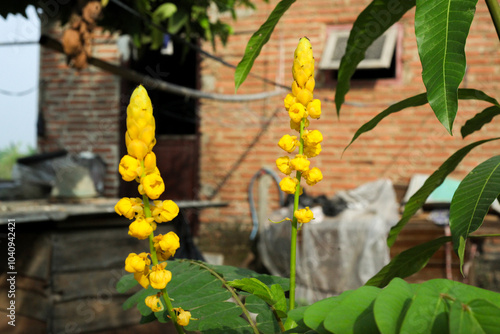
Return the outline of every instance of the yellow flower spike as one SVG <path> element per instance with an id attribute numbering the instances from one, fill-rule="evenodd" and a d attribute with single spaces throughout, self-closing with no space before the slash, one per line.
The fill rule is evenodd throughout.
<path id="1" fill-rule="evenodd" d="M 319 144 L 310 146 L 308 145 L 304 146 L 304 156 L 305 154 L 308 158 L 312 158 L 320 154 L 321 150 L 322 152 L 321 144 Z"/>
<path id="2" fill-rule="evenodd" d="M 284 100 L 284 105 L 287 111 L 288 111 L 291 106 L 297 102 L 296 97 L 292 94 L 287 94 L 287 95 Z"/>
<path id="3" fill-rule="evenodd" d="M 303 106 L 307 106 L 308 103 L 313 100 L 313 96 L 312 92 L 306 89 L 301 89 L 297 96 L 297 101 L 300 102 Z"/>
<path id="4" fill-rule="evenodd" d="M 192 317 L 190 312 L 188 311 L 186 311 L 181 308 L 174 308 L 177 314 L 177 323 L 182 326 L 186 326 L 188 325 L 191 318 Z"/>
<path id="5" fill-rule="evenodd" d="M 122 216 L 122 215 L 129 219 L 133 219 L 135 215 L 134 206 L 133 208 L 133 203 L 130 198 L 125 197 L 125 198 L 120 199 L 114 208 L 116 213 Z"/>
<path id="6" fill-rule="evenodd" d="M 292 171 L 290 164 L 290 159 L 288 156 L 285 156 L 278 158 L 276 161 L 277 168 L 283 173 L 287 175 L 290 175 Z"/>
<path id="7" fill-rule="evenodd" d="M 310 117 L 314 119 L 319 119 L 321 115 L 321 102 L 319 99 L 315 99 L 313 100 L 307 104 L 307 110 Z"/>
<path id="8" fill-rule="evenodd" d="M 172 220 L 177 216 L 179 212 L 179 208 L 175 202 L 171 200 L 167 200 L 162 202 L 162 209 L 163 209 L 160 213 L 163 222 L 167 222 Z"/>
<path id="9" fill-rule="evenodd" d="M 156 199 L 160 197 L 160 195 L 164 192 L 165 188 L 165 186 L 163 180 L 160 175 L 154 173 L 145 176 L 141 180 L 142 191 L 150 198 L 152 199 Z"/>
<path id="10" fill-rule="evenodd" d="M 154 294 L 156 295 L 149 296 L 145 298 L 145 304 L 154 312 L 159 312 L 163 310 L 164 309 L 163 305 L 160 300 L 158 294 Z"/>
<path id="11" fill-rule="evenodd" d="M 324 178 L 320 169 L 316 167 L 313 168 L 307 171 L 302 174 L 305 178 L 308 185 L 314 185 L 319 182 Z"/>
<path id="12" fill-rule="evenodd" d="M 149 149 L 150 144 L 154 141 L 155 137 L 155 128 L 150 125 L 146 125 L 142 130 L 138 139 L 139 139 L 145 143 L 148 147 Z"/>
<path id="13" fill-rule="evenodd" d="M 146 269 L 146 267 L 150 265 L 151 261 L 149 260 L 148 255 L 148 254 L 144 252 L 139 254 L 131 253 L 129 254 L 125 261 L 125 269 L 127 272 L 134 273 L 143 273 Z"/>
<path id="14" fill-rule="evenodd" d="M 300 103 L 295 103 L 289 108 L 288 112 L 290 117 L 293 121 L 297 123 L 301 122 L 302 118 L 306 117 L 306 111 L 304 105 Z"/>
<path id="15" fill-rule="evenodd" d="M 148 114 L 152 114 L 152 106 L 151 101 L 149 97 L 145 88 L 140 84 L 133 92 L 131 96 L 129 105 L 127 109 L 127 114 L 136 114 L 144 112 Z"/>
<path id="16" fill-rule="evenodd" d="M 129 230 L 128 234 L 131 236 L 141 240 L 148 238 L 149 236 L 153 231 L 153 227 L 142 217 L 138 217 L 134 222 L 129 225 Z"/>
<path id="17" fill-rule="evenodd" d="M 153 266 L 149 275 L 149 280 L 152 287 L 159 290 L 164 289 L 172 277 L 172 275 L 170 271 L 163 269 L 167 266 L 166 262 L 163 262 L 163 263 Z"/>
<path id="18" fill-rule="evenodd" d="M 287 176 L 280 181 L 279 185 L 282 191 L 289 194 L 294 194 L 296 190 L 296 188 L 298 184 L 298 180 L 289 176 Z"/>
<path id="19" fill-rule="evenodd" d="M 304 141 L 304 145 L 309 146 L 314 146 L 322 142 L 323 141 L 323 137 L 320 131 L 316 130 L 308 131 L 307 129 L 302 136 L 302 138 Z"/>
<path id="20" fill-rule="evenodd" d="M 121 160 L 119 166 L 119 172 L 124 180 L 128 182 L 129 181 L 133 181 L 137 176 L 138 178 L 137 171 L 140 166 L 140 162 L 137 159 L 132 156 L 128 155 L 125 155 Z"/>
<path id="21" fill-rule="evenodd" d="M 278 146 L 284 150 L 285 151 L 289 153 L 293 152 L 295 150 L 297 142 L 297 137 L 295 136 L 291 136 L 287 134 L 282 137 L 278 143 Z"/>
<path id="22" fill-rule="evenodd" d="M 290 162 L 291 168 L 297 171 L 304 172 L 308 170 L 310 165 L 310 162 L 305 155 L 299 154 L 297 154 L 294 159 L 293 158 Z"/>
<path id="23" fill-rule="evenodd" d="M 295 218 L 297 218 L 297 221 L 302 224 L 310 222 L 314 217 L 314 216 L 312 212 L 309 208 L 310 207 L 306 207 L 305 209 L 296 210 L 294 213 Z"/>

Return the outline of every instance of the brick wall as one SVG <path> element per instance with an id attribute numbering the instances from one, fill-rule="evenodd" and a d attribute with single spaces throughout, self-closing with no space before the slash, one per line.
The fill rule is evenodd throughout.
<path id="1" fill-rule="evenodd" d="M 41 47 L 40 74 L 41 81 L 40 96 L 40 107 L 45 123 L 45 136 L 38 139 L 38 146 L 41 152 L 49 152 L 64 149 L 71 153 L 77 153 L 87 151 L 100 155 L 107 165 L 107 169 L 105 181 L 105 195 L 117 197 L 118 193 L 119 176 L 117 172 L 117 164 L 119 160 L 119 109 L 120 79 L 113 75 L 91 66 L 79 72 L 66 66 L 66 55 Z M 93 55 L 112 63 L 119 63 L 119 55 L 116 44 L 116 36 L 105 33 L 96 32 L 93 40 L 92 51 Z M 54 27 L 44 32 L 59 40 L 62 35 L 61 27 Z"/>
<path id="2" fill-rule="evenodd" d="M 310 129 L 319 129 L 324 135 L 323 150 L 319 157 L 312 159 L 312 164 L 322 169 L 325 180 L 313 187 L 306 186 L 306 191 L 314 195 L 325 194 L 330 197 L 340 190 L 353 188 L 379 178 L 389 178 L 395 183 L 407 183 L 414 173 L 431 173 L 456 150 L 476 140 L 498 136 L 499 122 L 493 122 L 465 140 L 460 137 L 460 128 L 465 121 L 486 107 L 485 103 L 461 100 L 453 136 L 449 136 L 428 106 L 407 109 L 386 119 L 374 130 L 362 136 L 342 155 L 343 150 L 359 127 L 394 102 L 424 92 L 414 30 L 414 9 L 402 18 L 403 41 L 401 48 L 402 74 L 400 80 L 383 80 L 353 84 L 338 120 L 333 102 L 334 86 L 315 88 L 315 98 L 321 99 L 323 113 L 320 120 L 312 120 Z M 215 101 L 203 100 L 200 107 L 201 155 L 200 177 L 202 186 L 202 196 L 209 196 L 228 173 L 232 173 L 214 198 L 230 202 L 229 207 L 203 211 L 200 233 L 213 234 L 218 230 L 231 229 L 248 235 L 250 223 L 247 189 L 251 176 L 262 166 L 272 167 L 276 172 L 275 159 L 283 154 L 276 144 L 282 135 L 292 132 L 288 126 L 289 119 L 282 103 L 285 93 L 281 96 L 247 103 L 234 104 Z M 335 25 L 350 25 L 370 1 L 350 0 L 296 1 L 282 19 L 256 61 L 251 73 L 288 85 L 292 83 L 291 69 L 293 53 L 300 37 L 306 36 L 311 40 L 317 67 L 325 44 L 327 27 Z M 500 56 L 497 37 L 485 4 L 479 2 L 466 49 L 468 68 L 462 87 L 478 88 L 493 96 L 498 95 L 500 80 Z M 265 20 L 278 1 L 269 4 L 257 2 L 258 12 L 241 11 L 239 20 L 234 24 L 235 34 L 230 37 L 226 48 L 217 46 L 217 55 L 236 65 L 241 59 L 250 36 Z M 206 58 L 201 63 L 202 90 L 228 94 L 234 93 L 234 70 Z M 492 142 L 476 148 L 461 164 L 451 176 L 462 179 L 473 167 L 500 150 L 500 142 Z M 272 91 L 275 87 L 249 77 L 239 90 L 239 94 Z M 277 107 L 279 111 L 253 148 L 247 152 L 248 147 Z M 276 192 L 272 193 L 270 202 L 277 203 Z M 241 157 L 243 162 L 233 169 L 234 165 Z"/>

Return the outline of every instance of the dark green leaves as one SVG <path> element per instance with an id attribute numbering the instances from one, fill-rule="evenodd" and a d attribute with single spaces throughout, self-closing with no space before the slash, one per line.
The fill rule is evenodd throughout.
<path id="1" fill-rule="evenodd" d="M 173 307 L 180 307 L 191 312 L 193 318 L 200 319 L 191 321 L 186 329 L 190 331 L 200 331 L 204 333 L 252 333 L 258 329 L 263 333 L 276 333 L 278 322 L 272 309 L 261 299 L 255 300 L 253 296 L 246 296 L 245 304 L 240 301 L 240 296 L 228 284 L 228 280 L 249 280 L 255 284 L 254 292 L 272 301 L 275 309 L 279 309 L 281 315 L 286 316 L 286 303 L 284 291 L 288 289 L 288 279 L 266 275 L 258 274 L 249 270 L 226 266 L 214 266 L 196 261 L 185 260 L 169 261 L 166 269 L 172 271 L 172 279 L 167 286 L 169 296 L 172 300 Z M 160 291 L 150 288 L 142 289 L 130 297 L 124 304 L 124 308 L 136 306 L 143 317 L 142 322 L 148 322 L 153 320 L 152 315 L 160 322 L 166 322 L 170 321 L 165 311 L 153 313 L 150 308 L 145 305 L 145 298 Z M 121 293 L 138 284 L 133 283 L 133 274 L 124 276 L 116 285 Z M 259 313 L 256 319 L 247 321 L 240 316 L 247 311 Z"/>
<path id="2" fill-rule="evenodd" d="M 496 116 L 500 114 L 500 107 L 495 105 L 485 109 L 481 112 L 477 114 L 472 118 L 466 121 L 466 123 L 462 126 L 461 131 L 462 137 L 464 138 L 469 135 L 476 131 L 481 130 L 482 126 L 490 122 Z"/>
<path id="3" fill-rule="evenodd" d="M 276 25 L 282 16 L 295 1 L 296 0 L 281 0 L 276 6 L 264 24 L 253 34 L 248 43 L 243 57 L 237 66 L 235 73 L 235 91 L 244 82 L 252 67 L 255 60 L 260 53 L 261 49 L 268 41 Z M 303 36 L 299 36 L 298 38 Z"/>
<path id="4" fill-rule="evenodd" d="M 453 281 L 440 279 L 433 280 L 420 284 L 409 284 L 400 279 L 395 278 L 383 289 L 365 286 L 353 291 L 348 291 L 338 296 L 325 299 L 307 307 L 292 311 L 288 314 L 300 325 L 295 331 L 299 333 L 304 333 L 308 331 L 304 326 L 319 333 L 382 333 L 386 334 L 407 333 L 437 333 L 441 334 L 470 333 L 499 333 L 498 321 L 500 314 L 500 294 Z"/>
<path id="5" fill-rule="evenodd" d="M 454 120 L 458 109 L 458 88 L 464 76 L 466 64 L 465 55 L 465 43 L 474 14 L 477 0 L 417 0 L 415 16 L 415 31 L 420 58 L 423 68 L 422 77 L 427 90 L 428 101 L 439 120 L 451 135 Z"/>
<path id="6" fill-rule="evenodd" d="M 463 264 L 466 240 L 469 234 L 475 231 L 481 226 L 490 206 L 493 202 L 500 194 L 500 156 L 495 156 L 482 163 L 475 168 L 466 176 L 457 189 L 453 197 L 450 209 L 450 226 L 453 238 L 454 248 L 460 259 L 461 269 Z"/>
<path id="7" fill-rule="evenodd" d="M 440 238 L 418 245 L 402 252 L 394 257 L 389 264 L 385 266 L 365 284 L 371 286 L 383 287 L 389 283 L 394 277 L 405 278 L 417 272 L 426 266 L 429 260 L 438 249 L 447 242 L 451 241 L 451 237 L 440 237 Z"/>
<path id="8" fill-rule="evenodd" d="M 417 210 L 423 206 L 427 198 L 437 187 L 443 183 L 447 175 L 451 173 L 465 156 L 474 148 L 489 141 L 500 139 L 498 138 L 478 141 L 460 149 L 449 158 L 426 180 L 424 184 L 409 200 L 404 209 L 402 217 L 398 223 L 391 228 L 387 242 L 389 247 L 393 245 L 399 233 L 410 219 L 417 211 Z"/>
<path id="9" fill-rule="evenodd" d="M 335 100 L 337 111 L 339 115 L 341 106 L 345 99 L 345 96 L 350 88 L 350 79 L 355 71 L 358 64 L 362 61 L 369 46 L 410 9 L 415 5 L 415 0 L 373 0 L 358 17 L 354 23 L 347 44 L 346 51 L 341 61 L 338 74 L 338 84 L 336 88 Z"/>

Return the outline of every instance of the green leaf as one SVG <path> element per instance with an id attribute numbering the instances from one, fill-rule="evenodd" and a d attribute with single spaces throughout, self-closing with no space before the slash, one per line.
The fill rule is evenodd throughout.
<path id="1" fill-rule="evenodd" d="M 453 124 L 458 108 L 458 88 L 465 74 L 466 60 L 464 47 L 466 40 L 475 11 L 477 0 L 417 0 L 415 16 L 415 32 L 419 54 L 422 65 L 422 78 L 427 90 L 428 101 L 438 119 L 451 135 Z"/>
<path id="2" fill-rule="evenodd" d="M 286 311 L 286 301 L 283 290 L 288 288 L 289 280 L 284 278 L 258 274 L 252 271 L 228 266 L 215 266 L 192 260 L 177 260 L 175 261 L 167 261 L 167 268 L 172 274 L 172 279 L 167 286 L 167 290 L 172 301 L 173 307 L 180 307 L 191 312 L 192 316 L 200 320 L 190 322 L 186 329 L 190 331 L 200 331 L 204 333 L 246 333 L 253 332 L 253 327 L 260 326 L 265 329 L 262 333 L 275 333 L 274 328 L 278 320 L 271 323 L 270 319 L 275 317 L 271 308 L 267 306 L 261 309 L 256 323 L 252 320 L 247 321 L 241 316 L 245 312 L 249 312 L 240 300 L 240 296 L 227 283 L 227 279 L 240 280 L 246 277 L 252 277 L 253 283 L 257 278 L 262 279 L 262 283 L 255 283 L 260 290 L 268 290 L 276 306 L 284 303 Z M 145 298 L 159 291 L 149 287 L 139 291 L 133 295 L 124 303 L 124 307 L 129 308 L 136 305 L 145 320 L 150 320 L 152 312 L 145 304 Z M 159 322 L 169 322 L 170 320 L 166 311 L 153 313 Z M 124 279 L 123 284 L 129 282 Z M 281 297 L 277 297 L 281 292 Z"/>
<path id="3" fill-rule="evenodd" d="M 373 334 L 379 333 L 378 329 L 376 325 L 373 310 L 374 301 L 382 290 L 369 286 L 363 286 L 353 291 L 350 295 L 345 298 L 328 313 L 324 321 L 324 327 L 328 330 L 334 333 L 343 333 L 347 334 L 360 333 L 366 334 L 375 333 Z"/>
<path id="4" fill-rule="evenodd" d="M 461 130 L 461 134 L 463 138 L 464 138 L 472 133 L 481 129 L 483 125 L 491 122 L 494 117 L 500 114 L 500 106 L 492 106 L 485 109 L 481 112 L 477 114 L 472 118 L 466 121 L 466 123 L 462 126 Z"/>
<path id="5" fill-rule="evenodd" d="M 125 293 L 126 292 L 132 288 L 138 285 L 138 283 L 134 278 L 133 274 L 126 274 L 117 282 L 116 287 L 117 292 L 121 293 Z"/>
<path id="6" fill-rule="evenodd" d="M 449 325 L 451 333 L 461 334 L 482 333 L 486 333 L 483 329 L 479 322 L 476 318 L 471 305 L 462 303 L 460 300 L 456 300 L 452 305 L 450 311 Z M 484 308 L 490 311 L 495 309 L 494 305 L 491 304 L 486 301 L 482 300 L 475 300 L 473 302 L 475 310 L 476 311 L 484 312 Z M 498 322 L 499 313 L 498 315 L 497 313 L 495 321 Z M 494 312 L 491 313 L 495 316 Z"/>
<path id="7" fill-rule="evenodd" d="M 326 333 L 330 333 L 323 326 L 323 322 L 327 314 L 345 298 L 349 296 L 355 290 L 351 290 L 344 292 L 338 296 L 327 298 L 319 301 L 310 306 L 304 313 L 304 323 L 310 328 L 321 334 Z"/>
<path id="8" fill-rule="evenodd" d="M 437 187 L 443 183 L 447 175 L 453 171 L 461 161 L 473 148 L 490 141 L 500 139 L 499 137 L 490 139 L 478 141 L 464 147 L 456 152 L 449 158 L 426 180 L 424 184 L 409 200 L 404 209 L 402 217 L 398 223 L 391 228 L 387 241 L 389 248 L 393 245 L 399 233 L 410 219 L 417 211 L 417 210 L 423 206 L 427 198 Z"/>
<path id="9" fill-rule="evenodd" d="M 410 9 L 415 6 L 415 0 L 373 0 L 360 14 L 354 23 L 347 42 L 346 51 L 340 63 L 338 74 L 338 83 L 336 89 L 335 99 L 337 115 L 339 115 L 341 107 L 350 88 L 350 80 L 355 71 L 358 64 L 364 59 L 365 53 L 369 46 Z"/>
<path id="10" fill-rule="evenodd" d="M 417 107 L 428 103 L 426 93 L 421 93 L 398 102 L 390 106 L 377 115 L 358 129 L 350 142 L 346 147 L 344 151 L 362 134 L 371 130 L 377 125 L 386 117 L 389 115 L 410 107 Z M 496 100 L 479 90 L 473 89 L 458 89 L 458 98 L 465 100 L 476 100 L 488 102 L 495 104 L 499 104 Z"/>
<path id="11" fill-rule="evenodd" d="M 404 318 L 401 328 L 400 333 L 424 334 L 431 333 L 449 333 L 448 326 L 448 310 L 453 298 L 447 292 L 453 287 L 460 283 L 454 281 L 442 279 L 435 279 L 421 284 L 415 292 L 415 296 Z"/>
<path id="12" fill-rule="evenodd" d="M 421 244 L 406 250 L 395 256 L 390 263 L 385 266 L 364 285 L 383 287 L 389 283 L 395 277 L 405 278 L 417 272 L 426 266 L 429 260 L 436 251 L 445 243 L 451 241 L 451 237 L 440 237 L 440 238 Z"/>
<path id="13" fill-rule="evenodd" d="M 172 16 L 168 21 L 168 32 L 171 34 L 176 34 L 184 25 L 188 23 L 189 19 L 189 13 L 184 10 L 183 8 L 179 8 L 179 10 L 175 12 Z"/>
<path id="14" fill-rule="evenodd" d="M 261 49 L 268 41 L 275 27 L 282 16 L 296 0 L 281 0 L 275 7 L 263 25 L 253 34 L 248 43 L 243 57 L 237 66 L 235 73 L 235 92 L 245 80 L 251 69 L 255 60 L 260 53 Z"/>
<path id="15" fill-rule="evenodd" d="M 464 179 L 460 184 L 453 197 L 450 207 L 450 227 L 452 235 L 454 248 L 460 259 L 460 267 L 462 271 L 464 257 L 466 240 L 470 233 L 474 232 L 481 226 L 490 206 L 493 202 L 500 194 L 500 156 L 495 156 L 485 161 L 472 170 Z"/>
<path id="16" fill-rule="evenodd" d="M 245 305 L 250 312 L 257 314 L 256 320 L 257 328 L 263 333 L 280 333 L 280 327 L 277 320 L 269 310 L 269 305 L 265 301 L 255 295 L 251 295 L 245 298 Z"/>
<path id="17" fill-rule="evenodd" d="M 304 323 L 304 314 L 306 310 L 307 310 L 309 306 L 302 306 L 304 307 L 299 307 L 289 311 L 288 314 L 287 320 L 290 319 L 294 321 L 297 325 L 297 327 L 295 327 L 285 332 L 286 333 L 304 333 L 310 330 L 308 326 Z"/>
<path id="18" fill-rule="evenodd" d="M 287 315 L 287 310 L 288 310 L 286 297 L 282 287 L 280 285 L 276 284 L 271 286 L 270 291 L 271 289 L 271 295 L 273 299 L 276 302 L 271 306 L 273 306 L 277 313 L 281 318 L 285 318 Z"/>
<path id="19" fill-rule="evenodd" d="M 373 310 L 377 326 L 382 333 L 387 334 L 398 334 L 406 312 L 410 305 L 414 294 L 412 287 L 402 279 L 394 278 L 380 293 L 375 301 L 374 308 Z"/>
<path id="20" fill-rule="evenodd" d="M 164 3 L 159 6 L 156 9 L 153 13 L 153 18 L 159 22 L 171 17 L 177 10 L 177 8 L 175 4 L 171 3 Z"/>

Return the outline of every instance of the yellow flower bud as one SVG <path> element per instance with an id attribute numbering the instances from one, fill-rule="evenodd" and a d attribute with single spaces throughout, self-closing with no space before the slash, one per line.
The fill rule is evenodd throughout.
<path id="1" fill-rule="evenodd" d="M 291 167 L 295 170 L 300 171 L 298 172 L 303 172 L 309 169 L 310 162 L 305 155 L 299 154 L 297 154 L 294 159 L 293 158 L 290 162 Z"/>
<path id="2" fill-rule="evenodd" d="M 313 76 L 310 76 L 308 80 L 305 85 L 305 89 L 309 90 L 312 93 L 314 89 L 315 85 L 315 80 Z"/>
<path id="3" fill-rule="evenodd" d="M 285 156 L 278 158 L 276 161 L 277 168 L 283 173 L 287 175 L 290 175 L 292 171 L 291 167 L 290 166 L 290 159 L 288 156 Z"/>
<path id="4" fill-rule="evenodd" d="M 149 150 L 149 146 L 155 139 L 155 128 L 150 125 L 146 125 L 142 130 L 140 134 L 139 139 L 145 143 Z"/>
<path id="5" fill-rule="evenodd" d="M 294 122 L 291 118 L 290 121 L 290 128 L 293 130 L 297 130 L 295 131 L 300 132 L 300 122 Z M 304 128 L 307 128 L 310 124 L 309 120 L 306 117 L 304 124 Z"/>
<path id="6" fill-rule="evenodd" d="M 152 106 L 151 101 L 149 97 L 145 88 L 140 84 L 133 92 L 131 96 L 129 105 L 127 109 L 127 113 L 134 113 L 145 112 L 152 115 Z"/>
<path id="7" fill-rule="evenodd" d="M 123 180 L 127 181 L 131 181 L 135 179 L 138 175 L 137 173 L 140 168 L 140 162 L 135 158 L 129 155 L 124 155 L 126 156 L 123 156 L 119 164 L 119 172 L 122 176 Z"/>
<path id="8" fill-rule="evenodd" d="M 165 235 L 160 234 L 160 235 L 154 237 L 153 239 L 155 248 L 163 251 L 165 257 L 168 258 L 175 255 L 176 250 L 180 247 L 179 237 L 173 232 L 170 232 Z"/>
<path id="9" fill-rule="evenodd" d="M 144 159 L 144 163 L 145 173 L 147 174 L 152 173 L 155 171 L 156 165 L 156 156 L 153 152 L 149 152 L 145 157 Z"/>
<path id="10" fill-rule="evenodd" d="M 294 213 L 295 218 L 297 218 L 297 221 L 300 223 L 307 223 L 311 221 L 314 217 L 312 211 L 308 208 L 310 207 L 306 207 L 305 209 L 296 210 Z"/>
<path id="11" fill-rule="evenodd" d="M 134 277 L 137 282 L 145 289 L 147 289 L 148 288 L 150 283 L 149 282 L 148 273 L 149 275 L 149 267 L 147 267 L 146 271 L 141 273 L 134 273 Z"/>
<path id="12" fill-rule="evenodd" d="M 174 310 L 178 313 L 177 316 L 177 323 L 181 326 L 186 326 L 188 325 L 191 318 L 191 314 L 189 311 L 185 311 L 181 308 L 174 308 Z"/>
<path id="13" fill-rule="evenodd" d="M 162 209 L 163 209 L 160 213 L 161 218 L 163 222 L 167 222 L 172 220 L 177 216 L 179 212 L 179 208 L 175 202 L 171 200 L 167 200 L 162 202 Z"/>
<path id="14" fill-rule="evenodd" d="M 292 84 L 292 94 L 296 97 L 299 93 L 301 90 L 301 89 L 298 85 L 296 81 L 295 80 Z"/>
<path id="15" fill-rule="evenodd" d="M 147 253 L 143 252 L 138 255 L 134 253 L 130 253 L 126 259 L 125 262 L 125 269 L 127 272 L 134 273 L 143 273 L 150 264 L 151 262 L 148 257 Z"/>
<path id="16" fill-rule="evenodd" d="M 168 263 L 164 262 L 163 263 L 153 266 L 149 275 L 149 280 L 152 287 L 160 290 L 166 287 L 166 286 L 170 281 L 172 277 L 172 275 L 170 271 L 164 269 Z"/>
<path id="17" fill-rule="evenodd" d="M 298 180 L 289 176 L 287 176 L 281 180 L 279 184 L 282 191 L 289 194 L 294 194 L 296 190 L 296 188 L 298 184 Z"/>
<path id="18" fill-rule="evenodd" d="M 294 79 L 297 83 L 299 87 L 304 87 L 308 79 L 309 78 L 304 71 L 305 70 L 300 69 L 299 71 L 295 72 L 292 70 L 293 77 Z"/>
<path id="19" fill-rule="evenodd" d="M 152 226 L 142 217 L 138 217 L 134 222 L 129 225 L 129 230 L 128 234 L 131 236 L 141 240 L 148 238 L 149 236 L 153 231 L 154 230 Z"/>
<path id="20" fill-rule="evenodd" d="M 304 155 L 305 155 L 309 158 L 311 158 L 317 156 L 322 151 L 321 144 L 316 144 L 318 145 L 311 145 L 313 146 L 308 145 L 304 145 Z"/>
<path id="21" fill-rule="evenodd" d="M 323 141 L 323 137 L 320 131 L 316 130 L 312 130 L 314 131 L 306 131 L 304 132 L 302 137 L 304 141 L 304 145 L 311 146 L 317 145 Z"/>
<path id="22" fill-rule="evenodd" d="M 296 136 L 291 136 L 287 134 L 288 135 L 284 135 L 280 140 L 278 144 L 278 146 L 287 152 L 292 153 L 295 149 L 298 141 Z"/>
<path id="23" fill-rule="evenodd" d="M 149 296 L 145 298 L 145 304 L 154 312 L 159 312 L 163 310 L 165 308 L 164 307 L 159 297 L 155 294 L 156 295 Z"/>
<path id="24" fill-rule="evenodd" d="M 300 103 L 295 103 L 289 108 L 288 112 L 290 117 L 293 121 L 298 123 L 299 122 L 305 117 L 307 116 L 306 113 L 305 106 Z"/>
<path id="25" fill-rule="evenodd" d="M 315 167 L 311 169 L 302 174 L 305 178 L 308 185 L 314 185 L 319 182 L 323 179 L 323 176 L 319 168 Z"/>
<path id="26" fill-rule="evenodd" d="M 134 218 L 135 214 L 135 212 L 133 208 L 133 203 L 130 198 L 124 197 L 125 198 L 121 198 L 115 206 L 114 208 L 116 213 L 120 215 L 122 215 L 129 219 L 130 219 Z"/>
<path id="27" fill-rule="evenodd" d="M 307 110 L 310 117 L 314 119 L 319 119 L 321 115 L 321 102 L 319 99 L 315 99 L 313 100 L 307 104 Z"/>
<path id="28" fill-rule="evenodd" d="M 156 199 L 160 197 L 160 195 L 164 192 L 165 188 L 165 186 L 163 180 L 160 175 L 154 173 L 145 176 L 141 180 L 142 189 L 147 196 L 152 199 Z"/>
<path id="29" fill-rule="evenodd" d="M 127 145 L 127 151 L 129 155 L 141 160 L 145 157 L 149 150 L 148 146 L 142 141 L 138 139 L 132 139 Z"/>
<path id="30" fill-rule="evenodd" d="M 301 89 L 297 96 L 297 101 L 301 103 L 303 106 L 307 106 L 308 103 L 313 100 L 313 96 L 312 92 L 306 89 Z"/>
<path id="31" fill-rule="evenodd" d="M 295 96 L 291 94 L 287 94 L 287 95 L 284 100 L 284 105 L 287 111 L 288 111 L 291 106 L 295 103 L 297 102 L 296 98 Z"/>

